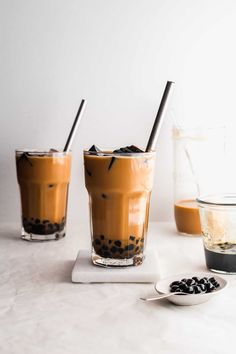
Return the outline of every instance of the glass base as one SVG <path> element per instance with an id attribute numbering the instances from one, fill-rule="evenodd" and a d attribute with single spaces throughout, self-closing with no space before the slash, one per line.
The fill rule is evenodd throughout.
<path id="1" fill-rule="evenodd" d="M 226 271 L 214 269 L 208 268 L 209 270 L 215 273 L 226 275 L 235 275 L 236 273 L 236 272 Z"/>
<path id="2" fill-rule="evenodd" d="M 118 258 L 120 259 L 114 258 L 105 258 L 100 256 L 94 251 L 92 251 L 92 261 L 94 265 L 104 267 L 123 267 L 134 266 L 138 266 L 142 264 L 145 258 L 144 254 L 142 253 L 141 253 L 138 255 L 136 255 L 131 258 L 123 258 L 125 259 Z"/>
<path id="3" fill-rule="evenodd" d="M 24 228 L 22 227 L 21 235 L 21 239 L 27 241 L 39 242 L 42 241 L 53 241 L 58 240 L 64 238 L 66 233 L 66 229 L 65 228 L 61 231 L 60 231 L 50 234 L 44 235 L 46 234 L 38 234 L 30 233 L 26 232 Z"/>
<path id="4" fill-rule="evenodd" d="M 184 236 L 195 237 L 199 237 L 202 235 L 200 234 L 192 234 L 184 232 L 177 231 L 179 232 L 177 233 Z"/>
<path id="5" fill-rule="evenodd" d="M 215 250 L 209 249 L 204 246 L 205 257 L 206 259 L 206 264 L 207 268 L 214 272 L 222 274 L 236 274 L 236 253 L 216 252 Z M 225 246 L 229 246 L 228 242 Z"/>

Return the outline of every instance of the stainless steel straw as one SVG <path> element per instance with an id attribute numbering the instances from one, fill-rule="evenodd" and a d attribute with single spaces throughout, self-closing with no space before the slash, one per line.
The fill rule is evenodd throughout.
<path id="1" fill-rule="evenodd" d="M 85 107 L 87 102 L 85 99 L 82 99 L 77 113 L 72 127 L 69 135 L 65 146 L 64 148 L 64 152 L 65 152 L 69 151 L 73 142 L 74 138 L 75 135 L 81 120 L 84 110 Z"/>
<path id="2" fill-rule="evenodd" d="M 160 131 L 164 115 L 168 104 L 168 100 L 170 96 L 171 90 L 173 89 L 174 83 L 175 82 L 167 81 L 165 89 L 159 106 L 155 121 L 151 132 L 147 146 L 145 151 L 148 152 L 155 150 L 156 145 L 157 141 Z"/>

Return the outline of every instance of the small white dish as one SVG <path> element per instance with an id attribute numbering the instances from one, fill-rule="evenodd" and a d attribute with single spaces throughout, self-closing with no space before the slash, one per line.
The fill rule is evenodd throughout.
<path id="1" fill-rule="evenodd" d="M 220 292 L 225 289 L 228 283 L 225 279 L 218 275 L 211 273 L 188 273 L 186 274 L 179 274 L 162 279 L 155 284 L 155 290 L 160 294 L 166 294 L 170 293 L 170 284 L 174 281 L 179 281 L 184 278 L 191 278 L 195 276 L 201 278 L 205 277 L 209 278 L 214 277 L 219 284 L 220 285 L 217 289 L 210 293 L 191 294 L 187 295 L 174 295 L 167 298 L 169 301 L 177 305 L 194 305 L 206 302 L 212 297 Z"/>

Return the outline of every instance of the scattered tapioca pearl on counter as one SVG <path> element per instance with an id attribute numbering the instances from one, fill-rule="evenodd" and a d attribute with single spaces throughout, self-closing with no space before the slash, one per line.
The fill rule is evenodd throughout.
<path id="1" fill-rule="evenodd" d="M 201 278 L 197 277 L 193 277 L 188 279 L 185 278 L 178 281 L 175 281 L 170 284 L 170 292 L 182 292 L 190 294 L 192 294 L 209 293 L 216 290 L 220 285 L 216 280 L 214 277 L 209 278 L 205 277 Z"/>

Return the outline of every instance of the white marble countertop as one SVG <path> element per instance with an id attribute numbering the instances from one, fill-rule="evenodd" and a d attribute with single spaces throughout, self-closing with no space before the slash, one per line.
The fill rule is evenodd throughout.
<path id="1" fill-rule="evenodd" d="M 236 276 L 226 276 L 230 283 L 230 287 L 209 302 L 200 305 L 188 307 L 178 307 L 164 300 L 158 302 L 146 303 L 139 300 L 139 296 L 154 295 L 153 284 L 71 284 L 71 271 L 79 248 L 89 248 L 89 236 L 88 227 L 82 225 L 77 229 L 70 227 L 65 239 L 55 242 L 29 243 L 19 239 L 19 226 L 5 224 L 0 227 L 0 354 L 88 354 L 92 353 L 133 354 L 168 354 L 177 353 L 186 354 L 213 353 L 226 354 L 233 352 L 232 343 L 235 337 L 236 319 Z M 190 238 L 177 235 L 172 223 L 150 223 L 148 245 L 158 251 L 162 277 L 179 273 L 206 271 L 201 238 Z"/>

